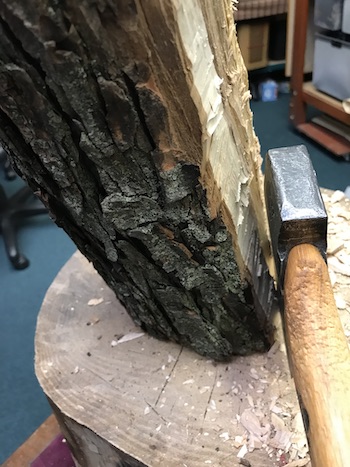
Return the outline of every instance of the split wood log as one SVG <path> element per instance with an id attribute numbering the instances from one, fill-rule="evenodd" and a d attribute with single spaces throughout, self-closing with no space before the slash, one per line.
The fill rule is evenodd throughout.
<path id="1" fill-rule="evenodd" d="M 255 467 L 264 467 L 292 462 L 292 466 L 308 465 L 307 444 L 293 382 L 289 373 L 281 323 L 277 325 L 277 340 L 268 353 L 235 358 L 225 363 L 216 363 L 174 343 L 157 341 L 143 333 L 142 329 L 136 326 L 97 273 L 80 254 L 75 254 L 61 271 L 48 291 L 39 316 L 36 337 L 36 374 L 69 442 L 78 465 L 85 467 L 106 466 L 186 466 L 197 467 L 205 465 L 234 467 L 239 465 L 238 454 L 243 455 Z M 345 199 L 343 193 L 322 190 L 329 216 L 329 262 L 336 300 L 346 336 L 350 338 L 350 200 Z"/>
<path id="2" fill-rule="evenodd" d="M 231 1 L 181 0 L 113 0 L 58 2 L 43 0 L 0 0 L 0 138 L 18 170 L 50 210 L 57 223 L 66 231 L 116 294 L 136 323 L 153 336 L 170 339 L 216 359 L 266 349 L 266 318 L 269 314 L 271 281 L 264 258 L 270 259 L 261 182 L 259 146 L 253 130 L 246 70 L 237 44 Z"/>

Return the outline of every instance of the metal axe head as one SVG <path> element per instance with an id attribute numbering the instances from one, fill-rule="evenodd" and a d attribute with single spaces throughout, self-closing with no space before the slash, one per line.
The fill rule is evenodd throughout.
<path id="1" fill-rule="evenodd" d="M 296 245 L 303 243 L 314 244 L 320 251 L 326 261 L 327 237 L 327 215 L 317 182 L 316 176 L 307 149 L 304 145 L 299 145 L 268 150 L 266 158 L 265 175 L 265 198 L 269 223 L 272 246 L 280 286 L 283 287 L 284 272 L 289 251 Z"/>

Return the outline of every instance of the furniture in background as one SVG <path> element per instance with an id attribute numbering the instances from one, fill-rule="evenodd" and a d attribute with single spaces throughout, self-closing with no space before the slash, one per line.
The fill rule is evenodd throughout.
<path id="1" fill-rule="evenodd" d="M 237 34 L 240 47 L 244 61 L 248 71 L 264 68 L 271 65 L 271 61 L 278 61 L 283 62 L 276 64 L 284 66 L 286 31 L 286 14 L 288 10 L 288 0 L 240 0 L 238 4 L 234 4 L 237 10 L 234 14 L 235 19 L 237 22 Z"/>
<path id="2" fill-rule="evenodd" d="M 295 18 L 293 32 L 291 41 L 292 47 L 291 85 L 292 93 L 289 118 L 291 123 L 297 130 L 311 138 L 323 146 L 335 155 L 349 158 L 350 150 L 350 142 L 348 138 L 350 131 L 350 114 L 345 111 L 341 101 L 317 89 L 313 83 L 304 81 L 304 66 L 308 25 L 311 7 L 309 0 L 291 0 L 291 17 Z M 307 121 L 307 106 L 312 106 L 325 114 L 326 118 L 321 120 L 319 117 L 313 121 Z"/>
<path id="3" fill-rule="evenodd" d="M 239 21 L 243 20 L 247 20 L 266 17 L 287 13 L 288 9 L 288 0 L 240 0 L 236 6 L 237 10 L 235 13 L 235 20 Z"/>
<path id="4" fill-rule="evenodd" d="M 48 211 L 38 199 L 30 202 L 30 198 L 33 198 L 33 194 L 29 187 L 25 186 L 20 189 L 11 197 L 7 197 L 4 188 L 0 184 L 0 230 L 4 239 L 6 251 L 10 261 L 15 269 L 23 269 L 29 266 L 29 261 L 19 250 L 16 232 L 18 221 L 24 218 L 40 214 L 44 214 Z M 0 147 L 0 159 L 3 165 L 6 180 L 13 180 L 16 176 L 8 160 L 4 149 Z"/>

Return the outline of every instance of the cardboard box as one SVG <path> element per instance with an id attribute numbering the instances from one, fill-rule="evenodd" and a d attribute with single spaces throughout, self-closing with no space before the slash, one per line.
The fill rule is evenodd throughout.
<path id="1" fill-rule="evenodd" d="M 269 24 L 269 21 L 255 21 L 240 23 L 237 24 L 237 35 L 240 48 L 247 70 L 251 70 L 265 67 L 268 63 Z"/>

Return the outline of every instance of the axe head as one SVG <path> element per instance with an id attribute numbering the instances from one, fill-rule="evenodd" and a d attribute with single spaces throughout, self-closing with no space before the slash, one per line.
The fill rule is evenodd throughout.
<path id="1" fill-rule="evenodd" d="M 272 246 L 278 277 L 279 285 L 283 288 L 284 274 L 289 251 L 295 246 L 302 243 L 314 244 L 320 251 L 326 261 L 327 237 L 327 215 L 318 185 L 315 172 L 305 145 L 300 145 L 269 150 L 266 157 L 265 174 L 265 198 L 269 223 Z"/>

